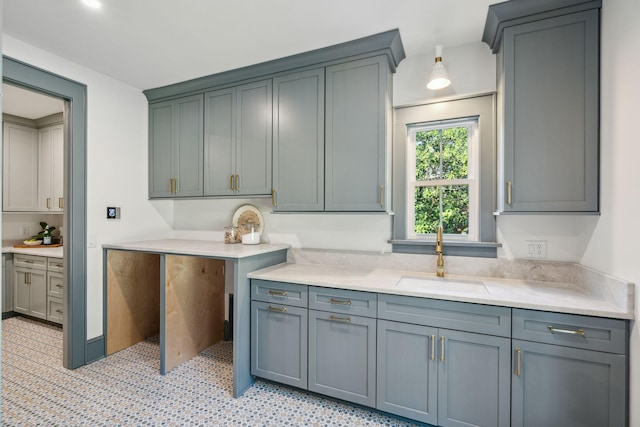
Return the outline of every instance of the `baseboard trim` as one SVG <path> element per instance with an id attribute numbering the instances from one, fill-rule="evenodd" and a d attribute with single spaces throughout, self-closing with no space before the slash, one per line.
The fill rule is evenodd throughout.
<path id="1" fill-rule="evenodd" d="M 106 353 L 105 346 L 105 341 L 104 336 L 101 336 L 88 340 L 87 341 L 85 347 L 85 364 L 89 364 L 105 357 Z"/>

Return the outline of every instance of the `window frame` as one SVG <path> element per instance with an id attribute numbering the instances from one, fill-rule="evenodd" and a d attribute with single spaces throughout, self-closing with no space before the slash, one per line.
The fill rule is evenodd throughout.
<path id="1" fill-rule="evenodd" d="M 469 232 L 465 235 L 445 234 L 446 238 L 455 241 L 478 241 L 479 235 L 478 230 L 479 202 L 479 182 L 478 178 L 479 168 L 479 153 L 478 116 L 459 118 L 447 120 L 441 120 L 407 125 L 406 188 L 406 239 L 435 239 L 434 233 L 422 234 L 415 233 L 415 205 L 414 192 L 417 187 L 441 187 L 449 185 L 468 185 L 469 191 Z M 415 136 L 418 132 L 450 129 L 457 127 L 468 127 L 467 147 L 468 159 L 467 178 L 452 180 L 445 179 L 421 181 L 416 180 L 416 143 Z"/>
<path id="2" fill-rule="evenodd" d="M 496 138 L 496 93 L 485 93 L 465 97 L 441 99 L 422 104 L 394 107 L 393 159 L 393 202 L 394 210 L 392 246 L 393 252 L 404 253 L 433 253 L 435 242 L 435 236 L 431 235 L 409 238 L 407 231 L 408 166 L 409 134 L 410 128 L 420 124 L 473 117 L 477 117 L 478 147 L 478 166 L 477 176 L 479 191 L 477 241 L 456 239 L 449 235 L 444 236 L 444 250 L 446 255 L 455 255 L 485 257 L 497 257 L 497 247 L 501 246 L 496 241 L 496 225 L 494 214 L 496 203 L 496 157 L 497 153 Z"/>

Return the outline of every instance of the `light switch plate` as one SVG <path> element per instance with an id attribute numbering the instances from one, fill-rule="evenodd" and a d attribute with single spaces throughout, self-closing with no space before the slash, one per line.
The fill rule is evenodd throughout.
<path id="1" fill-rule="evenodd" d="M 526 240 L 526 253 L 527 253 L 526 257 L 532 259 L 546 259 L 547 255 L 546 254 L 547 249 L 546 246 L 547 242 L 543 240 Z"/>

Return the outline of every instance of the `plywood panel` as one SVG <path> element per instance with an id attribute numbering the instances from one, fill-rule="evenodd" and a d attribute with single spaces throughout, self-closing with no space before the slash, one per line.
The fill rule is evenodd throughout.
<path id="1" fill-rule="evenodd" d="M 224 318 L 224 261 L 211 259 L 186 256 L 166 255 L 165 262 L 166 295 L 165 322 L 166 333 L 165 364 L 167 372 L 176 366 L 193 357 L 223 338 Z"/>
<path id="2" fill-rule="evenodd" d="M 126 251 L 111 250 L 107 251 L 107 356 L 160 333 L 160 255 Z"/>

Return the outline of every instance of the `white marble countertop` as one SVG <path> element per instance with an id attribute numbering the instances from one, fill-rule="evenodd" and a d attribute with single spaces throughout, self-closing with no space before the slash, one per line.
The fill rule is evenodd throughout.
<path id="1" fill-rule="evenodd" d="M 347 266 L 310 264 L 285 263 L 250 273 L 249 278 L 304 284 L 308 285 L 383 293 L 501 306 L 530 309 L 622 319 L 634 319 L 635 312 L 628 303 L 627 298 L 633 298 L 634 284 L 621 284 L 620 288 L 614 292 L 590 292 L 588 288 L 584 288 L 571 283 L 550 282 L 484 277 L 448 275 L 444 280 L 436 278 L 434 274 Z M 396 285 L 404 277 L 432 279 L 443 283 L 430 283 L 427 289 L 402 289 Z M 482 281 L 480 285 L 471 285 L 472 291 L 456 289 L 455 281 Z M 619 296 L 626 291 L 626 298 Z"/>
<path id="2" fill-rule="evenodd" d="M 2 253 L 24 254 L 37 256 L 57 258 L 63 258 L 63 246 L 53 247 L 49 247 L 42 245 L 29 248 L 16 248 L 12 246 L 2 246 Z"/>
<path id="3" fill-rule="evenodd" d="M 201 256 L 234 259 L 239 259 L 287 249 L 291 246 L 283 244 L 268 244 L 244 245 L 239 243 L 233 244 L 226 244 L 221 242 L 185 239 L 165 239 L 146 241 L 103 244 L 103 248 L 108 249 L 127 250 L 154 253 L 164 253 L 169 254 Z"/>

